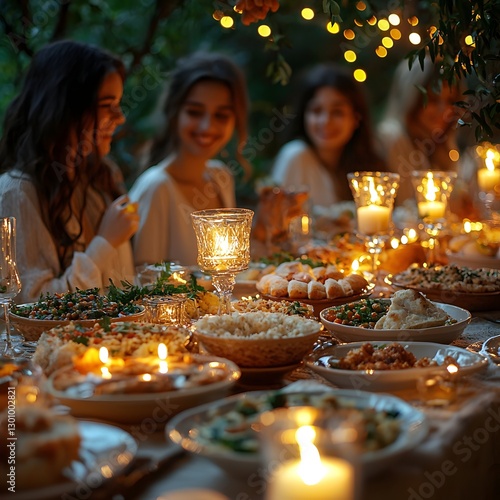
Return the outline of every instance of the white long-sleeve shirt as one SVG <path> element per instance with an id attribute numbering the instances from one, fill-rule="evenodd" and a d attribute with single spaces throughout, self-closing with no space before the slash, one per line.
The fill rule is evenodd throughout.
<path id="1" fill-rule="evenodd" d="M 38 300 L 41 293 L 58 293 L 96 287 L 103 289 L 108 285 L 111 278 L 118 286 L 122 279 L 133 280 L 134 271 L 131 247 L 129 242 L 115 249 L 104 237 L 94 236 L 90 242 L 86 243 L 81 235 L 78 245 L 81 250 L 75 252 L 69 266 L 65 270 L 61 269 L 56 245 L 42 218 L 37 193 L 31 180 L 26 177 L 21 178 L 21 172 L 15 171 L 5 173 L 0 176 L 0 217 L 15 217 L 17 227 L 16 250 L 16 260 L 22 286 L 21 292 L 16 299 L 19 304 Z M 86 215 L 91 226 L 96 230 L 105 207 L 104 200 L 91 188 L 88 193 Z M 73 219 L 67 224 L 70 232 L 78 223 Z"/>
<path id="2" fill-rule="evenodd" d="M 194 211 L 204 209 L 204 196 L 210 196 L 210 193 L 200 193 L 200 200 L 195 200 L 197 207 L 189 203 L 179 189 L 177 184 L 168 173 L 165 163 L 161 163 L 147 169 L 135 182 L 129 194 L 131 201 L 139 203 L 140 226 L 133 239 L 134 258 L 136 265 L 158 263 L 164 261 L 176 261 L 183 265 L 197 265 L 197 248 L 195 235 L 190 215 Z M 223 163 L 216 161 L 210 161 L 207 165 L 207 171 L 217 190 L 223 204 L 222 208 L 232 208 L 236 206 L 234 180 L 230 171 Z"/>

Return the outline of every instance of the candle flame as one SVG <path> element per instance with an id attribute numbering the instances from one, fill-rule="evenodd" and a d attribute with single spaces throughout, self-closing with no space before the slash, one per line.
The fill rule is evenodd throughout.
<path id="1" fill-rule="evenodd" d="M 309 232 L 309 218 L 307 215 L 303 215 L 301 218 L 301 228 L 302 234 L 308 234 Z"/>
<path id="2" fill-rule="evenodd" d="M 436 199 L 436 194 L 439 190 L 435 185 L 433 179 L 433 175 L 430 171 L 427 175 L 426 192 L 424 195 L 427 201 L 435 201 Z"/>
<path id="3" fill-rule="evenodd" d="M 371 204 L 377 204 L 377 205 L 381 204 L 380 198 L 375 188 L 375 186 L 373 178 L 369 178 L 369 184 L 370 200 Z"/>
<path id="4" fill-rule="evenodd" d="M 214 248 L 214 256 L 225 256 L 230 253 L 230 249 L 229 238 L 227 233 L 221 234 L 217 232 L 215 233 Z"/>
<path id="5" fill-rule="evenodd" d="M 311 486 L 320 482 L 326 474 L 325 468 L 321 461 L 321 457 L 317 448 L 313 443 L 316 436 L 316 433 L 313 427 L 309 426 L 303 426 L 297 429 L 295 436 L 300 449 L 300 453 L 301 459 L 298 468 L 299 475 L 304 483 Z"/>
<path id="6" fill-rule="evenodd" d="M 166 359 L 168 355 L 168 351 L 166 345 L 163 343 L 159 343 L 158 348 L 158 356 L 160 360 L 164 360 Z"/>
<path id="7" fill-rule="evenodd" d="M 159 367 L 159 372 L 164 374 L 168 372 L 168 364 L 166 360 L 168 356 L 168 351 L 166 346 L 163 342 L 158 345 L 158 347 Z"/>
<path id="8" fill-rule="evenodd" d="M 495 165 L 494 161 L 495 155 L 495 151 L 491 149 L 489 149 L 486 153 L 485 164 L 486 168 L 490 171 L 494 171 L 495 169 Z"/>
<path id="9" fill-rule="evenodd" d="M 456 365 L 452 364 L 451 364 L 446 367 L 447 371 L 451 374 L 454 374 L 458 372 L 458 367 Z"/>
<path id="10" fill-rule="evenodd" d="M 99 358 L 102 363 L 105 364 L 108 362 L 109 357 L 109 353 L 107 348 L 105 347 L 101 347 L 99 350 Z"/>

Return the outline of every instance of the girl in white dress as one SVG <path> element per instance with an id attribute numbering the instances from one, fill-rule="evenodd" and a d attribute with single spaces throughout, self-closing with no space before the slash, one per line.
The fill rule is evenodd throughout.
<path id="1" fill-rule="evenodd" d="M 131 199 L 139 203 L 140 225 L 133 242 L 135 265 L 158 263 L 162 261 L 176 261 L 184 265 L 196 265 L 197 247 L 190 216 L 193 211 L 212 208 L 228 208 L 236 206 L 233 175 L 247 165 L 239 153 L 244 145 L 247 135 L 247 98 L 246 85 L 243 75 L 231 60 L 218 54 L 198 53 L 180 61 L 171 75 L 170 84 L 164 107 L 165 129 L 155 141 L 151 149 L 149 168 L 137 179 L 130 192 Z M 237 132 L 237 158 L 225 164 L 214 159 Z"/>
<path id="2" fill-rule="evenodd" d="M 133 278 L 133 265 L 130 239 L 138 225 L 138 217 L 126 195 L 120 196 L 109 167 L 102 160 L 109 151 L 114 130 L 125 120 L 120 107 L 125 72 L 122 62 L 113 56 L 95 47 L 70 41 L 63 41 L 46 46 L 35 55 L 20 93 L 7 109 L 0 146 L 0 217 L 12 216 L 17 219 L 17 261 L 23 290 L 17 298 L 18 303 L 37 300 L 40 294 L 107 286 L 110 278 L 119 284 L 120 280 Z"/>

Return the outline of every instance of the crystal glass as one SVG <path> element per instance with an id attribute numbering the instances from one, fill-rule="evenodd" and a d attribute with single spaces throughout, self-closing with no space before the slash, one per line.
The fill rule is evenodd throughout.
<path id="1" fill-rule="evenodd" d="M 492 208 L 495 201 L 500 198 L 500 146 L 489 143 L 483 143 L 475 149 L 480 157 L 480 164 L 477 171 L 477 179 L 479 190 L 479 199 L 484 204 L 485 212 L 484 217 L 490 219 L 494 217 Z"/>
<path id="2" fill-rule="evenodd" d="M 255 426 L 261 446 L 264 467 L 270 472 L 265 500 L 301 500 L 305 499 L 354 500 L 360 496 L 356 489 L 360 487 L 361 482 L 360 471 L 357 463 L 360 455 L 358 440 L 363 434 L 355 421 L 350 421 L 335 414 L 335 412 L 306 406 L 299 406 L 290 408 L 280 408 L 262 414 Z"/>
<path id="3" fill-rule="evenodd" d="M 440 171 L 414 171 L 412 174 L 412 181 L 416 194 L 416 198 L 419 218 L 423 221 L 424 228 L 429 237 L 428 242 L 428 250 L 427 263 L 431 265 L 436 263 L 437 259 L 437 249 L 439 236 L 446 224 L 446 216 L 449 198 L 452 192 L 454 183 L 457 177 L 456 172 Z"/>
<path id="4" fill-rule="evenodd" d="M 372 274 L 376 282 L 378 256 L 382 251 L 392 232 L 392 213 L 395 199 L 399 185 L 400 178 L 399 174 L 387 172 L 380 172 L 360 171 L 347 174 L 357 211 L 357 227 L 358 235 L 364 239 L 368 251 L 372 259 Z"/>
<path id="5" fill-rule="evenodd" d="M 9 314 L 9 310 L 12 299 L 20 293 L 21 289 L 21 283 L 16 265 L 16 219 L 13 217 L 5 217 L 0 219 L 0 302 L 3 306 L 5 318 L 6 336 L 6 342 L 3 357 L 14 357 L 23 351 L 17 350 L 13 345 L 11 335 L 11 330 Z"/>
<path id="6" fill-rule="evenodd" d="M 250 260 L 250 237 L 253 214 L 253 210 L 232 208 L 230 209 L 213 209 L 194 212 L 191 216 L 197 242 L 198 256 L 197 262 L 202 271 L 213 276 L 213 284 L 219 296 L 219 314 L 229 313 L 231 296 L 235 283 L 235 275 L 248 268 Z"/>

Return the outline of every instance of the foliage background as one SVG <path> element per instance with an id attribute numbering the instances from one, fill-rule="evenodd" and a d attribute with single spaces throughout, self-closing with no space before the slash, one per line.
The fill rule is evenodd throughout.
<path id="1" fill-rule="evenodd" d="M 129 186 L 139 172 L 144 147 L 160 125 L 158 105 L 168 73 L 178 58 L 196 50 L 214 50 L 230 55 L 246 72 L 251 102 L 250 137 L 254 139 L 255 149 L 250 159 L 254 169 L 252 181 L 238 183 L 238 200 L 241 205 L 251 206 L 254 201 L 254 182 L 268 173 L 273 157 L 284 139 L 279 133 L 268 134 L 271 120 L 291 99 L 294 86 L 275 83 L 267 73 L 270 65 L 283 58 L 291 68 L 292 78 L 305 67 L 321 61 L 333 61 L 346 65 L 343 54 L 347 48 L 355 49 L 357 61 L 349 66 L 366 69 L 367 79 L 364 84 L 372 106 L 374 122 L 380 118 L 395 66 L 413 47 L 406 40 L 411 27 L 405 20 L 418 13 L 421 23 L 417 28 L 425 39 L 425 29 L 437 14 L 438 5 L 431 2 L 398 1 L 378 2 L 379 11 L 387 15 L 396 8 L 403 17 L 400 27 L 403 36 L 382 60 L 374 53 L 385 33 L 372 28 L 349 43 L 340 33 L 332 35 L 324 28 L 331 17 L 322 8 L 336 3 L 328 0 L 281 0 L 279 11 L 266 19 L 273 32 L 273 43 L 257 35 L 257 25 L 244 26 L 238 16 L 230 9 L 232 1 L 181 0 L 0 0 L 0 20 L 3 30 L 0 47 L 0 117 L 2 121 L 6 107 L 19 88 L 24 71 L 33 53 L 50 41 L 62 38 L 69 38 L 91 43 L 108 49 L 122 57 L 128 69 L 123 105 L 128 121 L 118 132 L 113 145 L 113 155 L 123 170 Z M 367 18 L 371 11 L 359 12 L 356 1 L 341 1 L 342 28 L 353 25 L 355 19 Z M 212 16 L 215 10 L 230 12 L 236 21 L 232 29 L 223 28 Z M 300 9 L 305 6 L 311 7 L 317 12 L 313 20 L 307 21 L 300 16 Z"/>

